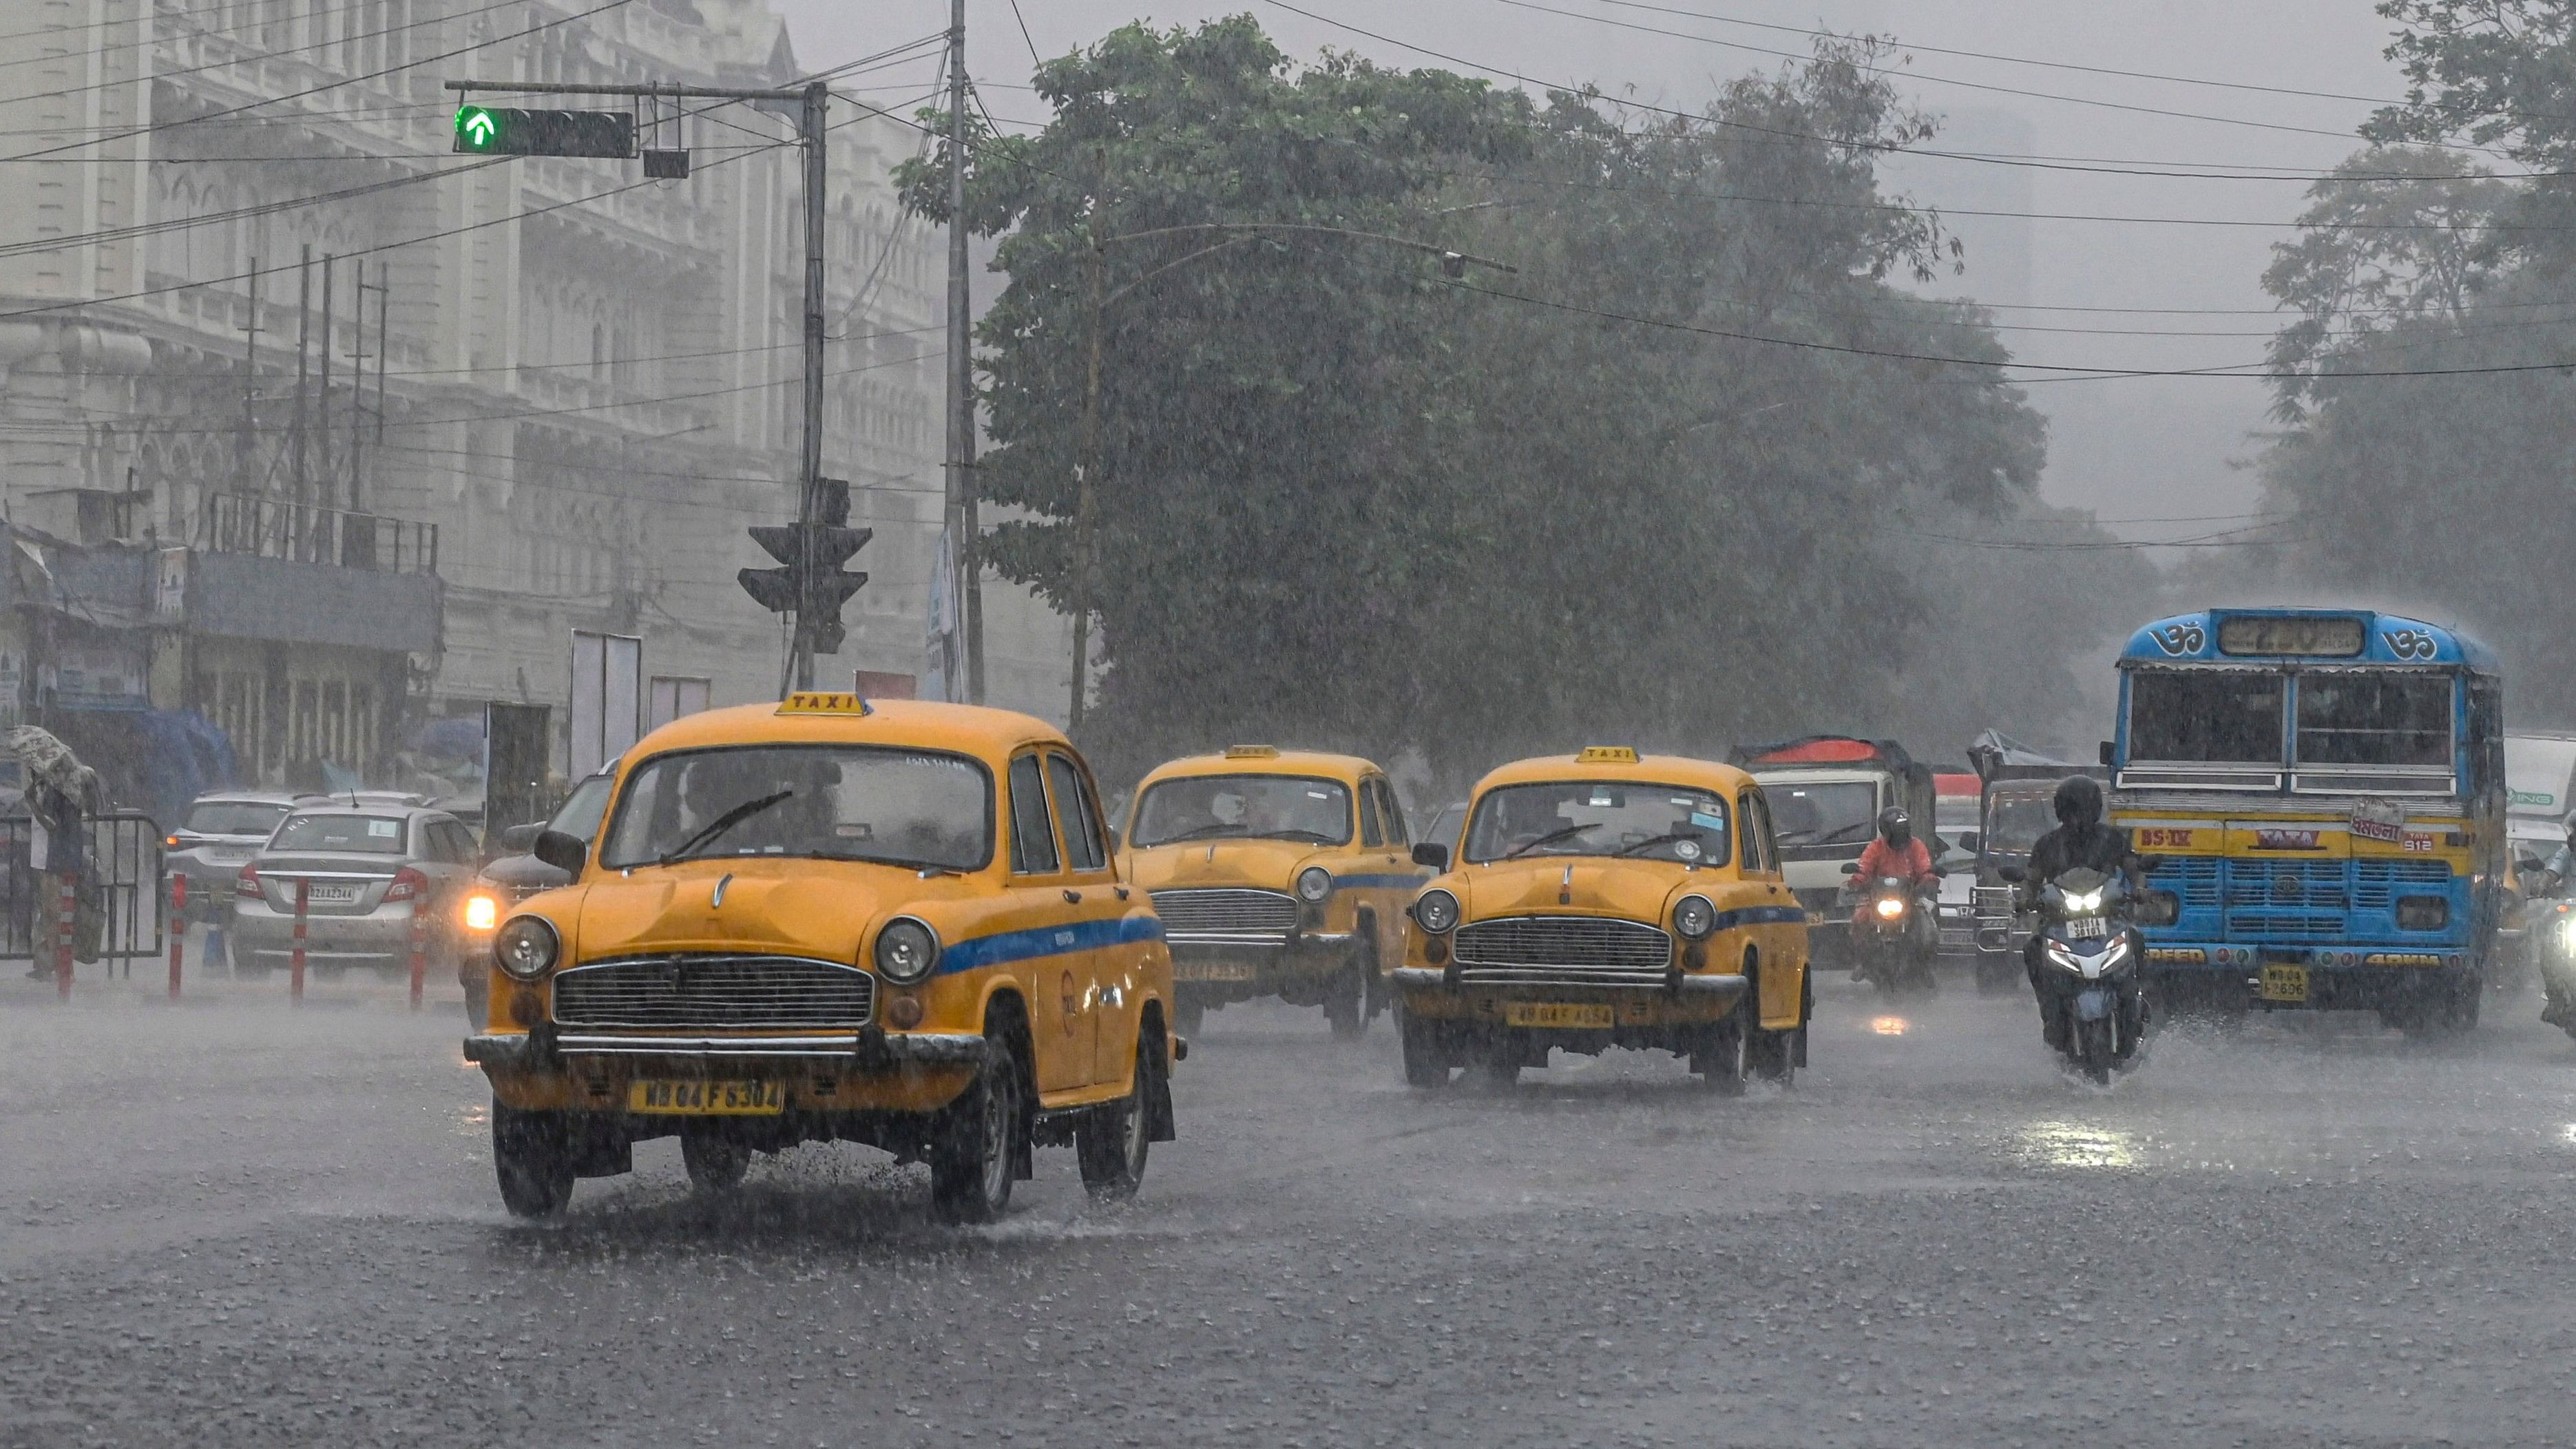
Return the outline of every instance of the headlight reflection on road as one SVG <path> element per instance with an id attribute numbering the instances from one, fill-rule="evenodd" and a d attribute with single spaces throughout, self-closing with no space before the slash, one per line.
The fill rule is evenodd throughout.
<path id="1" fill-rule="evenodd" d="M 1876 1034 L 1884 1036 L 1904 1036 L 1910 1028 L 1909 1022 L 1901 1016 L 1886 1015 L 1873 1018 L 1870 1023 L 1870 1030 Z"/>
<path id="2" fill-rule="evenodd" d="M 2040 1122 L 2023 1129 L 2019 1135 L 2018 1154 L 2040 1165 L 2075 1168 L 2131 1168 L 2139 1165 L 2138 1141 L 2134 1134 L 2064 1122 Z"/>

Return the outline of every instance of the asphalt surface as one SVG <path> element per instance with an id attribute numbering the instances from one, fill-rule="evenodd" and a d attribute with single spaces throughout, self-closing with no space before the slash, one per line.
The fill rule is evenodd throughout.
<path id="1" fill-rule="evenodd" d="M 456 1006 L 410 1016 L 395 993 L 344 985 L 289 1013 L 274 992 L 211 992 L 182 1005 L 89 985 L 68 1009 L 13 978 L 0 999 L 0 1445 L 1587 1445 L 2532 1444 L 2576 1439 L 2576 1046 L 2517 1001 L 2461 1041 L 2413 1044 L 2357 1018 L 2288 1018 L 2161 1035 L 2141 1069 L 2100 1092 L 2053 1068 L 2027 1001 L 1946 993 L 1893 1008 L 1826 981 L 1809 1069 L 1792 1088 L 1715 1100 L 1661 1053 L 1567 1059 L 1512 1088 L 1408 1092 L 1384 1021 L 1360 1044 L 1331 1043 L 1318 1013 L 1247 1007 L 1214 1014 L 1174 1083 L 1183 1140 L 1155 1148 L 1143 1196 L 1119 1211 L 1086 1203 L 1069 1152 L 1044 1150 L 1006 1225 L 961 1231 L 931 1221 L 923 1172 L 847 1144 L 760 1159 L 734 1196 L 692 1197 L 670 1142 L 639 1148 L 635 1175 L 583 1184 L 560 1222 L 511 1222 L 491 1185 L 483 1081 L 458 1058 Z"/>

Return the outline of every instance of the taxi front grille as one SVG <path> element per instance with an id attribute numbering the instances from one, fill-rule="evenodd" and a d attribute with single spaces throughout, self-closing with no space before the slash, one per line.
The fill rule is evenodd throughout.
<path id="1" fill-rule="evenodd" d="M 1592 917 L 1535 916 L 1482 921 L 1463 926 L 1457 931 L 1455 952 L 1461 981 L 1485 984 L 1555 984 L 1662 985 L 1672 961 L 1671 939 L 1662 929 L 1633 922 Z"/>
<path id="2" fill-rule="evenodd" d="M 1298 921 L 1297 901 L 1285 893 L 1243 888 L 1201 888 L 1151 892 L 1153 906 L 1163 925 L 1166 941 L 1176 944 L 1221 944 L 1274 945 L 1283 943 Z"/>
<path id="3" fill-rule="evenodd" d="M 562 971 L 553 980 L 553 1020 L 567 1027 L 705 1030 L 858 1026 L 872 1018 L 876 982 L 869 973 L 838 963 L 789 956 L 683 953 L 593 962 Z"/>

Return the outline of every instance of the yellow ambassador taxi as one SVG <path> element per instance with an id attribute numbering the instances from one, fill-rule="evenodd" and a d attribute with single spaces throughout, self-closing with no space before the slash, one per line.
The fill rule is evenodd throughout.
<path id="1" fill-rule="evenodd" d="M 1522 760 L 1490 772 L 1473 791 L 1458 861 L 1438 842 L 1416 847 L 1416 858 L 1446 870 L 1413 903 L 1408 955 L 1397 972 L 1405 1079 L 1417 1088 L 1445 1084 L 1453 1067 L 1481 1068 L 1505 1083 L 1558 1048 L 1595 1054 L 1610 1046 L 1659 1048 L 1681 1054 L 1712 1090 L 1740 1093 L 1749 1071 L 1786 1084 L 1803 1063 L 1812 1004 L 1804 913 L 1783 881 L 1763 792 L 1753 777 L 1729 765 L 1595 746 L 1575 755 Z"/>
<path id="2" fill-rule="evenodd" d="M 1137 1189 L 1151 1143 L 1174 1135 L 1167 1069 L 1186 1049 L 1170 1032 L 1171 964 L 1146 896 L 1120 880 L 1088 768 L 1059 731 L 1030 716 L 980 707 L 801 693 L 781 703 L 708 710 L 659 728 L 625 753 L 596 843 L 555 831 L 540 835 L 536 852 L 575 879 L 516 904 L 492 938 L 489 1030 L 464 1044 L 491 1080 L 493 1146 L 503 1202 L 522 1217 L 559 1212 L 578 1178 L 630 1171 L 632 1142 L 676 1134 L 691 1182 L 710 1192 L 738 1184 L 752 1154 L 817 1140 L 856 1141 L 931 1165 L 933 1207 L 949 1221 L 986 1222 L 1001 1216 L 1038 1143 L 1071 1143 L 1094 1194 L 1121 1197 Z"/>
<path id="3" fill-rule="evenodd" d="M 1174 959 L 1177 1028 L 1192 1035 L 1206 1009 L 1262 996 L 1322 1008 L 1334 1037 L 1357 1038 L 1384 1004 L 1385 966 L 1402 958 L 1405 907 L 1428 874 L 1412 860 L 1403 814 L 1384 771 L 1361 757 L 1240 744 L 1219 754 L 1178 759 L 1156 767 L 1139 782 L 1121 856 L 1127 877 L 1150 893 Z"/>

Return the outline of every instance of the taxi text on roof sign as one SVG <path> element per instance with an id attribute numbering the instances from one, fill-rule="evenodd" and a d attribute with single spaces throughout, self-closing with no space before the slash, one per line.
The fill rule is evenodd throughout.
<path id="1" fill-rule="evenodd" d="M 838 714 L 865 715 L 871 712 L 864 697 L 854 692 L 799 691 L 789 694 L 777 712 L 781 715 L 800 714 Z"/>
<path id="2" fill-rule="evenodd" d="M 1228 747 L 1225 751 L 1225 759 L 1276 758 L 1280 753 L 1279 748 L 1271 745 L 1237 745 Z"/>
<path id="3" fill-rule="evenodd" d="M 1577 757 L 1577 763 L 1610 763 L 1633 764 L 1640 762 L 1638 753 L 1633 747 L 1621 746 L 1591 746 L 1581 750 Z"/>

